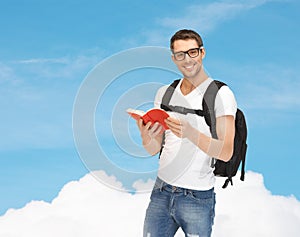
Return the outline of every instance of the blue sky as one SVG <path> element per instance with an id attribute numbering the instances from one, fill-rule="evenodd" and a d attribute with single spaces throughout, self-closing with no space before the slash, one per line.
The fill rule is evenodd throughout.
<path id="1" fill-rule="evenodd" d="M 103 60 L 131 48 L 146 46 L 168 47 L 170 36 L 179 28 L 191 28 L 197 30 L 203 37 L 207 53 L 205 64 L 206 69 L 212 77 L 222 80 L 229 84 L 236 96 L 239 105 L 245 112 L 249 127 L 249 149 L 246 168 L 263 174 L 266 186 L 273 194 L 284 195 L 294 195 L 300 200 L 298 142 L 300 111 L 298 92 L 300 87 L 299 70 L 300 57 L 298 50 L 300 46 L 299 12 L 300 4 L 295 0 L 203 1 L 129 1 L 65 1 L 47 0 L 11 1 L 0 2 L 0 106 L 1 110 L 0 137 L 0 215 L 10 208 L 20 208 L 32 200 L 40 200 L 51 201 L 67 182 L 78 179 L 89 171 L 80 158 L 73 139 L 72 122 L 73 105 L 79 88 L 90 71 Z M 112 135 L 110 127 L 101 122 L 110 120 L 113 105 L 118 102 L 118 98 L 132 88 L 144 83 L 169 83 L 178 76 L 174 73 L 151 69 L 140 69 L 120 76 L 106 88 L 103 98 L 96 111 L 96 129 L 106 153 L 117 154 L 111 159 L 125 169 L 134 170 L 155 169 L 155 158 L 142 162 L 130 162 L 130 155 L 121 152 Z M 134 130 L 131 120 L 126 120 Z M 138 137 L 134 131 L 132 137 Z"/>

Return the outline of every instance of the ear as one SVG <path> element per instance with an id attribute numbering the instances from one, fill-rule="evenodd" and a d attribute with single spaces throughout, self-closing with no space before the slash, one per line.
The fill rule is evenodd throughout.
<path id="1" fill-rule="evenodd" d="M 204 46 L 201 51 L 202 60 L 203 59 L 204 59 L 206 55 L 206 52 Z"/>
<path id="2" fill-rule="evenodd" d="M 171 54 L 172 61 L 175 63 L 176 63 L 175 59 L 173 54 Z"/>

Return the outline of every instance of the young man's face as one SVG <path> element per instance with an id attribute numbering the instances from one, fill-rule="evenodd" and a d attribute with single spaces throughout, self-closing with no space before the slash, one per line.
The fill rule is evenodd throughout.
<path id="1" fill-rule="evenodd" d="M 178 68 L 186 79 L 192 79 L 198 76 L 202 69 L 202 60 L 204 57 L 205 53 L 204 49 L 198 51 L 199 55 L 195 57 L 193 56 L 197 55 L 197 49 L 200 49 L 196 41 L 197 40 L 191 39 L 187 39 L 189 40 L 176 40 L 173 45 L 173 53 L 172 58 L 175 64 L 176 64 Z M 184 55 L 184 59 L 182 60 L 178 60 L 174 54 L 181 54 L 179 58 L 180 59 L 182 59 L 183 54 L 179 52 L 186 52 L 189 51 L 188 53 L 183 53 Z M 190 50 L 192 49 L 196 49 L 196 50 Z"/>

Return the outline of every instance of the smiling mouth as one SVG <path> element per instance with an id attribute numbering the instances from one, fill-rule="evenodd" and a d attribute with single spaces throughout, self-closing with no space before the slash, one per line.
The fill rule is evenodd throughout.
<path id="1" fill-rule="evenodd" d="M 192 71 L 195 65 L 194 64 L 192 65 L 184 66 L 185 69 L 189 71 Z"/>

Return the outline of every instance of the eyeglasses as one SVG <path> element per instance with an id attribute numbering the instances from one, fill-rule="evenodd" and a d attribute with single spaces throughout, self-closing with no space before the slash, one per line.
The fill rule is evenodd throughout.
<path id="1" fill-rule="evenodd" d="M 194 58 L 198 56 L 199 55 L 199 51 L 204 48 L 203 47 L 202 45 L 201 47 L 197 48 L 193 48 L 186 51 L 182 51 L 174 53 L 173 54 L 173 55 L 175 59 L 175 60 L 180 61 L 184 60 L 185 58 L 186 53 L 187 55 L 188 53 L 189 57 Z"/>

